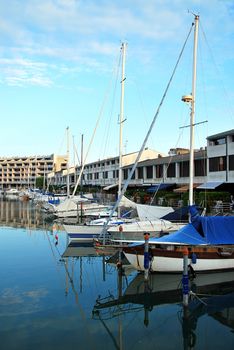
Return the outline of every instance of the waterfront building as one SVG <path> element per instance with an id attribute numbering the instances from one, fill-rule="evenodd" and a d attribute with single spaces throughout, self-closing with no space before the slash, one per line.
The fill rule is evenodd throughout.
<path id="1" fill-rule="evenodd" d="M 85 165 L 82 178 L 82 184 L 83 186 L 108 188 L 117 187 L 119 174 L 119 157 L 116 156 L 92 162 Z M 51 172 L 48 176 L 48 181 L 51 185 L 55 185 L 66 186 L 67 180 L 67 169 L 56 172 Z M 154 150 L 148 149 L 146 148 L 143 152 L 140 161 L 151 160 L 153 161 L 153 159 L 165 156 L 165 155 Z M 124 168 L 133 165 L 137 156 L 138 152 L 134 152 L 129 154 L 123 155 L 122 160 L 122 166 Z M 76 180 L 79 176 L 81 170 L 81 166 L 77 166 L 69 169 L 69 182 L 73 187 L 76 182 Z"/>
<path id="2" fill-rule="evenodd" d="M 207 142 L 206 146 L 194 152 L 194 187 L 199 190 L 210 189 L 227 190 L 234 194 L 234 129 L 207 137 Z M 155 189 L 161 184 L 161 188 L 171 187 L 176 192 L 184 192 L 188 190 L 189 178 L 189 150 L 182 148 L 171 148 L 167 155 L 153 150 L 145 149 L 142 154 L 128 187 Z M 0 186 L 5 189 L 11 187 L 17 188 L 28 187 L 28 182 L 32 186 L 35 182 L 36 177 L 42 176 L 45 172 L 49 185 L 62 186 L 66 187 L 68 174 L 66 156 L 58 156 L 52 155 L 45 157 L 28 157 L 0 158 Z M 84 166 L 82 181 L 82 186 L 87 188 L 96 187 L 100 187 L 105 190 L 110 190 L 118 186 L 119 170 L 119 157 L 116 156 L 88 163 Z M 134 152 L 129 154 L 123 155 L 122 164 L 122 176 L 123 182 L 127 179 L 138 153 Z M 81 166 L 69 167 L 69 184 L 74 187 L 81 170 Z"/>
<path id="3" fill-rule="evenodd" d="M 58 172 L 65 168 L 66 168 L 67 160 L 66 156 L 55 155 L 54 154 L 46 156 L 32 156 L 18 157 L 20 156 L 12 157 L 0 157 L 0 188 L 4 190 L 12 188 L 19 189 L 34 187 L 36 182 L 36 178 L 41 177 L 46 177 L 49 172 L 53 171 Z"/>
<path id="4" fill-rule="evenodd" d="M 208 159 L 207 166 L 207 171 L 208 175 L 207 182 L 219 182 L 234 183 L 234 129 L 214 135 L 207 137 L 207 155 Z"/>
<path id="5" fill-rule="evenodd" d="M 234 130 L 230 130 L 218 134 L 207 137 L 207 143 L 205 147 L 194 151 L 194 187 L 200 190 L 209 189 L 223 189 L 234 193 Z M 161 184 L 161 188 L 173 187 L 175 192 L 184 192 L 188 190 L 189 178 L 189 150 L 182 148 L 171 148 L 166 156 L 160 152 L 149 150 L 144 151 L 130 182 L 129 187 L 143 188 L 143 187 L 154 190 Z M 118 157 L 114 157 L 96 161 L 85 165 L 82 180 L 83 187 L 100 187 L 106 190 L 117 187 L 119 172 L 119 161 Z M 136 158 L 137 152 L 123 156 L 122 174 L 123 182 L 127 179 Z M 48 175 L 51 184 L 60 185 L 66 185 L 67 170 L 51 173 Z M 70 184 L 74 185 L 82 167 L 78 166 L 69 170 Z"/>

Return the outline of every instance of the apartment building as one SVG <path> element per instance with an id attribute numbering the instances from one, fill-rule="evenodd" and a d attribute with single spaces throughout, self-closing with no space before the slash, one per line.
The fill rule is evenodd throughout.
<path id="1" fill-rule="evenodd" d="M 214 181 L 216 182 L 220 181 L 221 182 L 234 183 L 234 129 L 228 131 L 207 137 L 207 158 L 208 156 L 207 170 L 208 176 L 207 181 L 210 182 Z"/>
<path id="2" fill-rule="evenodd" d="M 82 179 L 82 184 L 85 186 L 104 187 L 109 186 L 113 186 L 117 185 L 119 177 L 119 157 L 116 156 L 86 164 L 84 168 Z M 48 175 L 48 180 L 51 185 L 62 185 L 66 186 L 67 180 L 67 170 L 63 170 L 58 172 L 53 172 Z M 141 156 L 140 161 L 151 160 L 160 157 L 164 157 L 164 154 L 146 148 L 143 152 Z M 136 158 L 139 152 L 134 152 L 129 154 L 123 155 L 122 160 L 122 168 L 134 164 Z M 75 184 L 80 174 L 81 166 L 77 166 L 69 169 L 69 174 L 71 186 Z"/>
<path id="3" fill-rule="evenodd" d="M 36 182 L 36 177 L 46 177 L 49 172 L 54 171 L 60 171 L 66 168 L 67 160 L 66 156 L 61 156 L 52 154 L 47 156 L 36 156 L 14 157 L 0 157 L 0 188 L 4 190 L 12 188 L 21 189 L 23 188 L 34 187 Z"/>
<path id="4" fill-rule="evenodd" d="M 194 172 L 193 177 L 194 187 L 198 189 L 227 189 L 234 193 L 234 130 L 230 130 L 214 135 L 208 137 L 206 146 L 194 152 Z M 189 178 L 189 150 L 183 148 L 169 149 L 167 156 L 159 152 L 145 149 L 129 184 L 130 187 L 155 187 L 160 186 L 165 188 L 173 185 L 176 191 L 184 191 L 188 190 Z M 107 159 L 99 160 L 85 165 L 82 180 L 84 186 L 99 186 L 107 190 L 117 186 L 119 175 L 119 157 L 113 157 Z M 137 152 L 123 156 L 122 175 L 123 182 L 127 179 L 137 156 Z M 56 172 L 48 174 L 51 184 L 66 186 L 67 170 Z M 80 173 L 81 167 L 76 167 L 69 170 L 70 184 L 73 186 Z"/>

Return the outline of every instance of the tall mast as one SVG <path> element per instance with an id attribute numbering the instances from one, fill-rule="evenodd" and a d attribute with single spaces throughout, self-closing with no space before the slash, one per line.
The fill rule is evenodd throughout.
<path id="1" fill-rule="evenodd" d="M 75 145 L 74 134 L 73 137 L 73 159 L 74 173 L 74 185 L 76 182 L 76 166 L 75 151 Z"/>
<path id="2" fill-rule="evenodd" d="M 196 15 L 195 16 L 194 41 L 193 60 L 193 67 L 192 88 L 192 94 L 191 105 L 190 126 L 190 151 L 189 182 L 189 205 L 193 205 L 194 204 L 193 195 L 193 187 L 194 165 L 194 120 L 195 112 L 196 90 L 196 85 L 197 63 L 197 53 L 198 31 L 199 17 L 200 16 Z"/>
<path id="3" fill-rule="evenodd" d="M 70 188 L 69 173 L 69 127 L 66 128 L 67 132 L 67 197 L 71 196 L 70 195 Z"/>
<path id="4" fill-rule="evenodd" d="M 125 78 L 125 65 L 126 47 L 126 43 L 122 43 L 121 49 L 122 51 L 122 69 L 121 86 L 121 90 L 120 109 L 120 117 L 119 124 L 120 122 L 119 141 L 119 173 L 118 192 L 118 198 L 121 194 L 122 178 L 122 126 L 124 119 L 124 98 Z M 120 207 L 118 207 L 118 215 L 120 218 Z"/>
<path id="5" fill-rule="evenodd" d="M 82 133 L 81 138 L 81 167 L 83 167 L 83 140 L 84 136 Z M 83 180 L 83 175 L 82 175 L 80 181 L 81 193 L 82 195 Z"/>

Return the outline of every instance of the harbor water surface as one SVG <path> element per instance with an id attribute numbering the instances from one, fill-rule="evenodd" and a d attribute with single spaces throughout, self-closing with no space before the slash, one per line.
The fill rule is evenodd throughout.
<path id="1" fill-rule="evenodd" d="M 9 201 L 0 201 L 0 263 L 1 268 L 0 289 L 0 345 L 2 350 L 24 349 L 42 350 L 61 349 L 140 349 L 234 349 L 234 272 L 222 273 L 218 275 L 203 276 L 203 283 L 193 281 L 193 296 L 188 310 L 182 306 L 181 276 L 161 275 L 150 276 L 149 285 L 145 284 L 142 276 L 128 266 L 117 270 L 116 259 L 95 250 L 92 246 L 68 242 L 67 236 L 60 225 L 47 221 L 45 217 L 31 202 Z M 201 284 L 206 286 L 203 290 Z"/>

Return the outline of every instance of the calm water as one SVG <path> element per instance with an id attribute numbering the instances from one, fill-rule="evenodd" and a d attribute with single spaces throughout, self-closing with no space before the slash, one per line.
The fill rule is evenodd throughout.
<path id="1" fill-rule="evenodd" d="M 209 296 L 202 302 L 197 298 L 191 303 L 189 312 L 185 312 L 181 304 L 180 276 L 153 276 L 146 289 L 141 276 L 127 268 L 124 275 L 118 274 L 115 264 L 107 263 L 108 256 L 96 255 L 92 247 L 68 245 L 66 234 L 58 228 L 52 232 L 52 227 L 30 203 L 9 202 L 0 202 L 0 264 L 1 268 L 0 289 L 0 345 L 2 350 L 21 349 L 51 349 L 135 349 L 234 349 L 234 272 L 204 277 L 202 281 L 194 281 L 194 287 L 197 293 Z M 58 242 L 54 235 L 58 234 Z M 210 284 L 204 289 L 204 284 Z"/>

